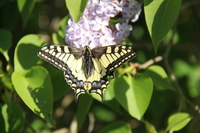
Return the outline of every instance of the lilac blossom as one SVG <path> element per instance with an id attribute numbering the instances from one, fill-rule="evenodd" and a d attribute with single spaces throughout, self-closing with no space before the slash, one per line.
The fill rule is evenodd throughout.
<path id="1" fill-rule="evenodd" d="M 104 46 L 120 44 L 129 36 L 131 29 L 132 31 L 132 27 L 133 26 L 129 25 L 130 20 L 132 22 L 136 22 L 139 17 L 141 10 L 141 4 L 134 0 L 121 0 L 120 2 L 117 0 L 88 0 L 88 3 L 82 16 L 79 21 L 80 22 L 74 23 L 71 17 L 68 21 L 68 25 L 66 29 L 66 35 L 65 40 L 67 44 L 81 49 L 85 46 L 88 45 L 91 49 Z M 121 18 L 115 19 L 114 17 L 117 15 L 121 16 Z M 111 23 L 114 21 L 116 23 Z"/>
<path id="2" fill-rule="evenodd" d="M 131 29 L 132 31 L 132 26 L 130 25 L 127 24 L 129 23 L 123 22 L 122 24 L 118 23 L 115 25 L 116 29 L 117 29 L 115 33 L 114 31 L 115 37 L 115 39 L 118 40 L 124 41 L 124 39 L 128 36 L 129 36 Z"/>

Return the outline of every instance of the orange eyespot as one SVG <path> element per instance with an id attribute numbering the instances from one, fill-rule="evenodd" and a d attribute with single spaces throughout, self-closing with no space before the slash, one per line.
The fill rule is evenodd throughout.
<path id="1" fill-rule="evenodd" d="M 90 88 L 91 90 L 92 85 L 91 87 L 91 83 L 87 82 L 85 83 L 84 84 L 84 88 L 89 90 Z"/>

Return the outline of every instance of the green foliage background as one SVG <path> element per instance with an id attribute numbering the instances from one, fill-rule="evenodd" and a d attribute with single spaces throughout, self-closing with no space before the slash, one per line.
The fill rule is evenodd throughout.
<path id="1" fill-rule="evenodd" d="M 128 133 L 134 132 L 139 133 L 163 133 L 167 132 L 188 133 L 200 133 L 200 111 L 199 106 L 200 104 L 200 27 L 199 23 L 200 17 L 200 0 L 163 0 L 157 1 L 148 0 L 140 1 L 143 5 L 143 10 L 138 21 L 132 24 L 133 30 L 130 36 L 124 44 L 133 45 L 134 50 L 137 54 L 137 57 L 126 64 L 115 72 L 115 79 L 110 81 L 110 85 L 105 92 L 103 104 L 95 95 L 84 94 L 80 96 L 77 104 L 74 99 L 74 93 L 67 84 L 63 76 L 63 72 L 55 68 L 37 57 L 37 52 L 43 45 L 50 44 L 64 44 L 65 30 L 70 11 L 74 20 L 77 21 L 84 10 L 87 0 L 1 0 L 0 5 L 0 110 L 0 132 L 18 133 L 53 132 L 67 132 Z"/>

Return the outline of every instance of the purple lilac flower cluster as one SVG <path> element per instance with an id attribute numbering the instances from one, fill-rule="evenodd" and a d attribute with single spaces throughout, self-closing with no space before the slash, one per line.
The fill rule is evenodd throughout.
<path id="1" fill-rule="evenodd" d="M 83 14 L 79 21 L 80 22 L 75 23 L 71 17 L 68 21 L 68 25 L 66 29 L 66 35 L 65 40 L 67 44 L 81 49 L 85 46 L 88 45 L 91 49 L 104 46 L 120 44 L 129 36 L 131 29 L 132 31 L 132 26 L 127 23 L 131 22 L 129 21 L 134 22 L 138 20 L 141 10 L 141 4 L 134 0 L 119 0 L 121 1 L 115 0 L 88 0 L 88 2 Z M 122 16 L 116 20 L 114 17 L 117 16 Z"/>

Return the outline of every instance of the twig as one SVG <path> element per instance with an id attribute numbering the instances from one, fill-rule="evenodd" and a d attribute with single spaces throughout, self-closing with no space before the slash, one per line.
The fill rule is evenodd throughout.
<path id="1" fill-rule="evenodd" d="M 149 67 L 149 66 L 154 64 L 155 63 L 159 62 L 163 60 L 163 57 L 162 56 L 158 56 L 153 59 L 151 59 L 146 62 L 142 64 L 136 63 L 130 63 L 131 67 L 132 65 L 138 70 L 145 69 Z"/>

